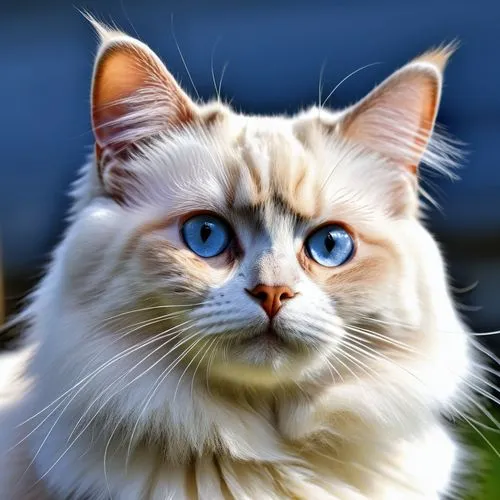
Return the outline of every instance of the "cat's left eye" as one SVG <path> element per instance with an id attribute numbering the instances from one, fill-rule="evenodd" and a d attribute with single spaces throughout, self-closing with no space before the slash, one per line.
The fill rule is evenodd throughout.
<path id="1" fill-rule="evenodd" d="M 305 246 L 309 257 L 321 265 L 327 267 L 337 267 L 347 262 L 353 254 L 354 250 L 354 242 L 352 237 L 346 229 L 339 225 L 335 224 L 331 224 L 319 228 L 306 239 Z"/>
<path id="2" fill-rule="evenodd" d="M 184 223 L 181 230 L 184 241 L 188 248 L 200 257 L 207 258 L 215 257 L 223 252 L 229 246 L 231 233 L 228 226 L 222 219 L 210 214 L 202 214 L 191 217 Z"/>

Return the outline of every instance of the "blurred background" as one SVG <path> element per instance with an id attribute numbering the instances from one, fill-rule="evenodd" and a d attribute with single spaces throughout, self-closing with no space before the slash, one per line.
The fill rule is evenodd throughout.
<path id="1" fill-rule="evenodd" d="M 443 42 L 458 39 L 462 45 L 448 66 L 439 120 L 451 135 L 466 143 L 460 183 L 436 177 L 427 186 L 443 209 L 431 211 L 430 225 L 448 258 L 451 280 L 468 323 L 477 331 L 500 329 L 500 4 L 494 0 L 356 0 L 236 0 L 139 0 L 66 1 L 62 0 L 2 0 L 0 7 L 0 93 L 1 99 L 0 234 L 7 312 L 14 311 L 29 288 L 39 279 L 51 249 L 63 231 L 68 188 L 92 143 L 89 116 L 89 87 L 97 38 L 76 8 L 84 9 L 142 39 L 158 53 L 192 96 L 204 99 L 215 96 L 214 78 L 223 98 L 248 113 L 290 113 L 317 101 L 321 67 L 323 71 L 323 97 L 345 77 L 359 67 L 378 62 L 352 76 L 334 92 L 328 105 L 340 108 L 358 99 L 399 66 L 420 53 Z M 191 83 L 174 41 L 172 26 L 196 89 Z M 489 345 L 500 354 L 500 343 L 492 335 Z"/>

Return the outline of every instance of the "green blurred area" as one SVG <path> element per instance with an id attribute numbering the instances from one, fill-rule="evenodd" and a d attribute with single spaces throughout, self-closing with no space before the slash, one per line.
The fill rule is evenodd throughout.
<path id="1" fill-rule="evenodd" d="M 467 484 L 470 480 L 469 492 L 465 499 L 468 500 L 500 500 L 500 433 L 489 431 L 479 427 L 473 428 L 464 424 L 461 429 L 462 436 L 469 447 L 474 457 L 475 473 L 465 478 Z M 496 411 L 495 417 L 500 421 L 500 411 Z M 487 421 L 484 425 L 488 425 Z"/>

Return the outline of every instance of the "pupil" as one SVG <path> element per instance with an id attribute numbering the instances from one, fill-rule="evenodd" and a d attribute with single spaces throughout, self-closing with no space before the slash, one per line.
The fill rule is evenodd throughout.
<path id="1" fill-rule="evenodd" d="M 200 232 L 201 239 L 204 244 L 208 239 L 210 236 L 212 231 L 209 223 L 205 222 L 202 226 Z"/>
<path id="2" fill-rule="evenodd" d="M 335 246 L 335 241 L 331 234 L 328 234 L 326 238 L 325 239 L 325 246 L 328 252 L 331 253 Z"/>

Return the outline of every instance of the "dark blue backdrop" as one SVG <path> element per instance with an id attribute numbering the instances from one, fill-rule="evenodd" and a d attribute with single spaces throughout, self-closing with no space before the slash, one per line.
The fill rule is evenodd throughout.
<path id="1" fill-rule="evenodd" d="M 59 0 L 3 2 L 0 7 L 0 94 L 1 98 L 0 233 L 8 292 L 13 298 L 38 273 L 63 227 L 63 216 L 68 200 L 65 194 L 92 141 L 89 120 L 89 87 L 96 37 L 74 6 L 86 8 L 104 20 L 112 21 L 131 34 L 138 33 L 163 59 L 192 95 L 193 91 L 172 37 L 171 18 L 184 56 L 201 98 L 214 96 L 211 61 L 218 81 L 224 64 L 228 64 L 222 84 L 222 96 L 246 112 L 292 112 L 317 100 L 319 73 L 325 60 L 324 83 L 326 93 L 355 68 L 377 61 L 382 63 L 359 72 L 337 90 L 329 103 L 333 106 L 347 105 L 363 95 L 398 66 L 430 47 L 457 38 L 462 42 L 447 71 L 440 120 L 452 134 L 467 143 L 468 156 L 458 184 L 444 179 L 432 179 L 434 191 L 445 213 L 433 212 L 431 223 L 450 259 L 454 285 L 461 287 L 480 281 L 474 292 L 460 296 L 464 303 L 484 306 L 480 312 L 466 312 L 476 328 L 500 327 L 500 168 L 498 157 L 500 138 L 500 4 L 495 1 L 433 0 L 295 1 L 243 0 L 181 1 L 140 0 L 70 2 Z"/>

